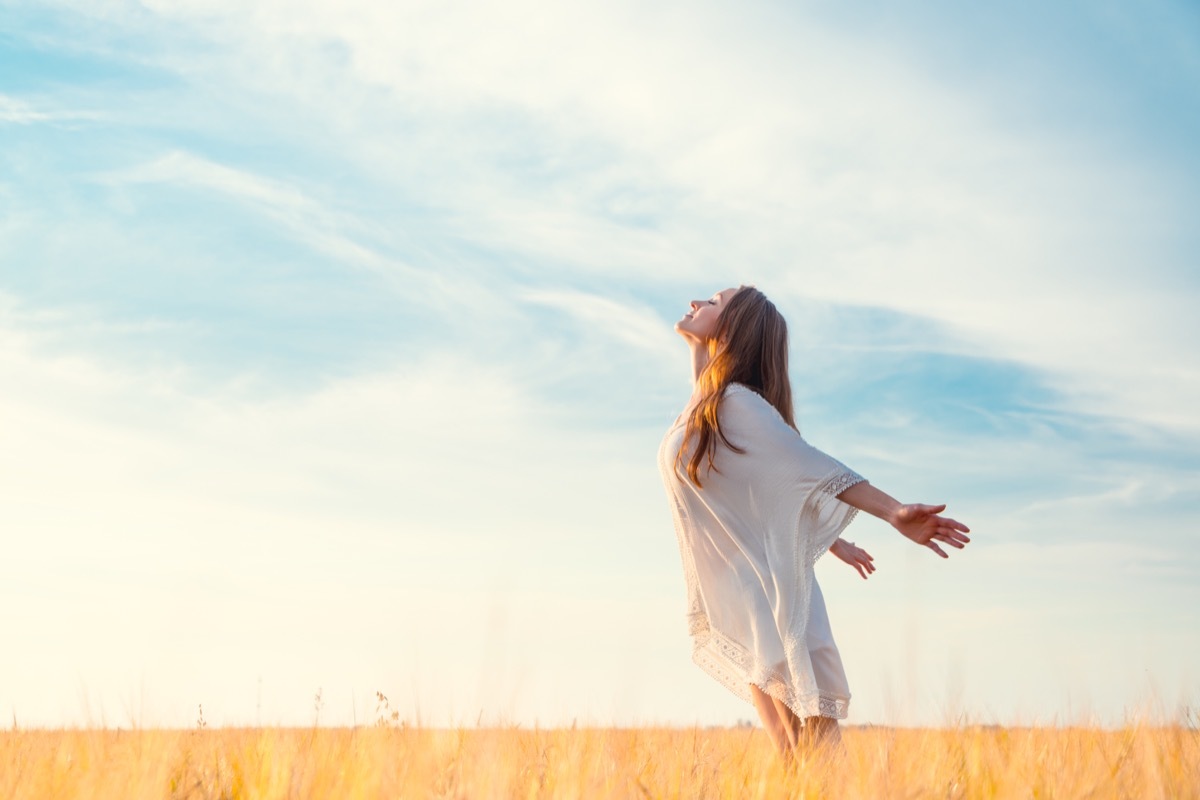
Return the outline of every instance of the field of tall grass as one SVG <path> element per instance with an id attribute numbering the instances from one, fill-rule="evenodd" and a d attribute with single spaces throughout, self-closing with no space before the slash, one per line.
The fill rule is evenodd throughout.
<path id="1" fill-rule="evenodd" d="M 603 728 L 551 729 L 436 729 L 393 725 L 357 728 L 279 728 L 164 730 L 14 730 L 0 733 L 0 797 L 9 800 L 41 799 L 134 800 L 138 798 L 661 798 L 993 798 L 1200 798 L 1200 732 L 1191 726 L 1132 726 L 1121 729 L 968 727 L 935 729 L 845 728 L 843 748 L 783 764 L 761 729 Z"/>

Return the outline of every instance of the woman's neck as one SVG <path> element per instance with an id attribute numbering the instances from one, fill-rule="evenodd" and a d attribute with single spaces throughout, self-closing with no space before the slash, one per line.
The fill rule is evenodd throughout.
<path id="1" fill-rule="evenodd" d="M 689 340 L 688 344 L 691 351 L 693 395 L 698 390 L 699 384 L 699 378 L 710 359 L 709 349 L 707 343 L 697 340 Z"/>

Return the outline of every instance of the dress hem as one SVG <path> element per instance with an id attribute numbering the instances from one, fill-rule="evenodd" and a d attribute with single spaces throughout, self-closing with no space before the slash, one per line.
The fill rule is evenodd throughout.
<path id="1" fill-rule="evenodd" d="M 708 627 L 707 618 L 691 621 L 702 624 L 703 630 L 694 633 L 693 662 L 738 697 L 753 705 L 753 698 L 748 687 L 752 684 L 768 695 L 782 702 L 802 720 L 818 716 L 841 720 L 847 717 L 850 697 L 820 692 L 800 695 L 772 670 L 756 665 L 748 650 Z"/>

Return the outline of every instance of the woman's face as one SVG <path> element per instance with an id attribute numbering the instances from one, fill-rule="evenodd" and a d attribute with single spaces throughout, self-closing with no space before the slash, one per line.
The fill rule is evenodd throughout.
<path id="1" fill-rule="evenodd" d="M 709 300 L 693 300 L 690 304 L 690 311 L 683 316 L 674 326 L 675 331 L 681 335 L 703 341 L 708 341 L 714 337 L 721 312 L 730 299 L 737 293 L 738 289 L 734 287 L 725 289 L 715 294 Z"/>

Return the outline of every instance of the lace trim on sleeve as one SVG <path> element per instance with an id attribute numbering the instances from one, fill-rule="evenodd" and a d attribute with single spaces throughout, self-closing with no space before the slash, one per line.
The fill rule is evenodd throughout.
<path id="1" fill-rule="evenodd" d="M 824 485 L 821 491 L 825 494 L 831 497 L 836 497 L 850 487 L 867 480 L 863 477 L 849 469 L 838 475 Z"/>

